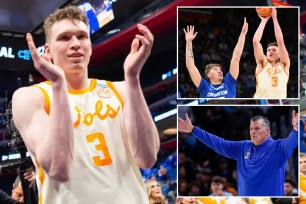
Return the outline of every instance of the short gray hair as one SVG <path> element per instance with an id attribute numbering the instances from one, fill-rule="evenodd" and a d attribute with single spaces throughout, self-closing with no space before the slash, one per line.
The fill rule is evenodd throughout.
<path id="1" fill-rule="evenodd" d="M 266 128 L 270 129 L 270 123 L 269 119 L 263 116 L 259 115 L 257 116 L 255 116 L 250 119 L 250 122 L 255 122 L 259 120 L 262 120 L 264 125 Z"/>

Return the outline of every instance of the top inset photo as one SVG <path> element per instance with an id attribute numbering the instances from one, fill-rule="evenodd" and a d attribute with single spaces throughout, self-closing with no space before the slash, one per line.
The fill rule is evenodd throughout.
<path id="1" fill-rule="evenodd" d="M 255 99 L 299 99 L 299 7 L 240 7 L 236 8 L 230 7 L 178 7 L 177 13 L 178 37 L 178 98 L 187 99 L 203 98 L 208 99 L 224 98 Z"/>

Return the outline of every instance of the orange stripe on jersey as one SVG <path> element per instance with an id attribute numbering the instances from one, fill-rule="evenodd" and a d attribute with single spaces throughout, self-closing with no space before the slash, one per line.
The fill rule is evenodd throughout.
<path id="1" fill-rule="evenodd" d="M 37 87 L 38 88 L 42 91 L 44 98 L 44 104 L 45 110 L 48 115 L 50 114 L 50 99 L 48 95 L 46 90 L 43 88 L 39 86 L 35 85 L 33 85 L 33 87 Z"/>
<path id="2" fill-rule="evenodd" d="M 41 201 L 43 200 L 42 197 L 42 193 L 39 193 L 39 204 L 40 204 L 44 203 Z"/>
<path id="3" fill-rule="evenodd" d="M 94 90 L 96 86 L 97 82 L 97 80 L 95 79 L 91 79 L 91 83 L 89 87 L 83 89 L 77 90 L 68 90 L 68 93 L 75 95 L 82 95 L 88 92 L 90 92 Z M 53 83 L 49 81 L 45 81 L 45 83 L 51 86 L 52 84 Z"/>
<path id="4" fill-rule="evenodd" d="M 121 96 L 117 90 L 114 86 L 112 82 L 108 81 L 106 81 L 106 83 L 111 90 L 113 91 L 120 102 L 122 106 L 123 109 L 124 106 L 124 102 Z"/>
<path id="5" fill-rule="evenodd" d="M 89 87 L 83 89 L 77 90 L 68 90 L 69 93 L 75 95 L 82 95 L 88 92 L 90 92 L 94 90 L 96 86 L 97 82 L 97 80 L 95 79 L 91 79 L 91 83 Z"/>

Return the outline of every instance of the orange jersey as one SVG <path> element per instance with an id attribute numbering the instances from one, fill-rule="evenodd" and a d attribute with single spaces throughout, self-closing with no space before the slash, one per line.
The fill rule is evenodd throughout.
<path id="1" fill-rule="evenodd" d="M 299 191 L 300 195 L 299 204 L 306 204 L 306 176 L 302 173 L 300 171 L 299 175 L 300 179 L 300 187 Z"/>
<path id="2" fill-rule="evenodd" d="M 73 120 L 74 152 L 68 182 L 62 183 L 57 182 L 48 177 L 44 170 L 35 162 L 37 167 L 39 196 L 40 204 L 65 204 L 69 203 L 78 204 L 88 203 L 92 204 L 109 203 L 107 204 L 136 203 L 149 204 L 144 184 L 139 169 L 136 165 L 131 155 L 124 135 L 123 126 L 122 110 L 124 105 L 123 100 L 111 82 L 93 79 L 91 79 L 91 86 L 82 90 L 69 90 L 68 94 Z M 47 114 L 52 106 L 52 88 L 49 82 L 44 82 L 34 86 L 41 88 L 44 95 L 45 101 L 45 107 Z M 52 151 L 52 149 L 46 149 L 46 151 Z"/>
<path id="3" fill-rule="evenodd" d="M 272 64 L 268 62 L 262 69 L 260 72 L 256 74 L 256 92 L 254 96 L 254 98 L 273 98 L 278 99 L 287 97 L 287 85 L 289 77 L 288 72 L 287 74 L 284 67 L 282 63 L 278 63 L 274 66 L 272 66 Z"/>

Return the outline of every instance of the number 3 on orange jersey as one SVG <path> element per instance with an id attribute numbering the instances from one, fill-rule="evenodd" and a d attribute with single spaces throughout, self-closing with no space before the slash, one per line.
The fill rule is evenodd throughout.
<path id="1" fill-rule="evenodd" d="M 93 161 L 96 166 L 101 166 L 110 165 L 112 162 L 112 160 L 109 152 L 106 143 L 104 136 L 105 135 L 100 132 L 95 132 L 97 133 L 89 134 L 86 137 L 87 142 L 89 143 L 94 142 L 95 139 L 97 139 L 99 140 L 99 144 L 95 145 L 96 150 L 98 151 L 102 151 L 104 155 L 105 158 L 103 159 L 102 160 L 100 156 L 93 156 Z"/>

